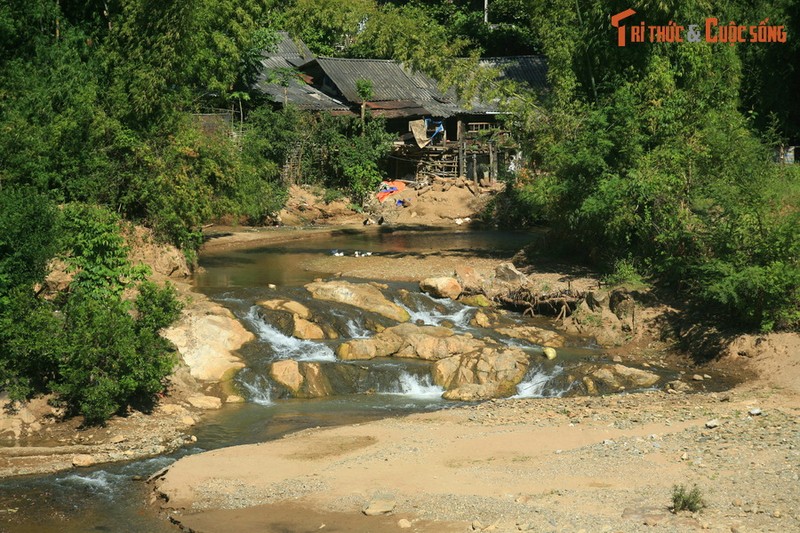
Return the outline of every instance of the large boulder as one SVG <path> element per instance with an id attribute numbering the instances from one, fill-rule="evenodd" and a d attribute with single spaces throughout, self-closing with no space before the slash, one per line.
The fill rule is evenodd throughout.
<path id="1" fill-rule="evenodd" d="M 502 335 L 527 341 L 534 344 L 551 347 L 563 347 L 565 341 L 564 337 L 554 331 L 549 330 L 528 325 L 524 326 L 514 326 L 499 328 L 496 331 Z"/>
<path id="2" fill-rule="evenodd" d="M 587 337 L 594 337 L 598 344 L 605 346 L 623 345 L 629 337 L 629 329 L 625 325 L 609 307 L 600 304 L 593 300 L 592 305 L 585 300 L 579 303 L 575 311 L 563 321 L 563 327 L 566 332 Z M 593 304 L 596 310 L 591 309 Z"/>
<path id="3" fill-rule="evenodd" d="M 529 365 L 529 358 L 523 351 L 515 348 L 501 348 L 485 347 L 478 351 L 463 355 L 457 355 L 437 361 L 432 370 L 434 382 L 446 389 L 443 398 L 463 400 L 467 401 L 509 396 L 515 393 L 516 387 L 524 377 Z"/>
<path id="4" fill-rule="evenodd" d="M 458 298 L 462 291 L 462 287 L 457 280 L 451 277 L 433 277 L 422 280 L 419 285 L 422 291 L 436 298 L 449 298 L 454 300 Z"/>
<path id="5" fill-rule="evenodd" d="M 407 322 L 410 317 L 407 311 L 398 305 L 388 300 L 377 287 L 369 284 L 356 284 L 340 280 L 326 282 L 320 281 L 310 283 L 305 286 L 315 299 L 337 302 L 353 306 L 385 317 L 398 322 Z"/>
<path id="6" fill-rule="evenodd" d="M 485 346 L 486 342 L 473 338 L 470 334 L 458 335 L 448 328 L 437 326 L 420 326 L 410 323 L 406 323 L 386 329 L 372 337 L 364 339 L 355 339 L 341 344 L 337 350 L 337 355 L 344 360 L 371 359 L 377 357 L 392 357 L 415 358 L 426 360 L 438 360 L 457 354 L 469 353 Z"/>
<path id="7" fill-rule="evenodd" d="M 292 360 L 281 360 L 273 363 L 270 369 L 270 375 L 273 380 L 287 389 L 293 396 L 301 398 L 317 398 L 331 395 L 333 391 L 332 386 L 319 363 L 307 362 L 299 362 Z"/>
<path id="8" fill-rule="evenodd" d="M 287 299 L 270 299 L 257 302 L 258 305 L 266 309 L 284 311 L 301 318 L 307 320 L 311 319 L 311 311 L 304 305 L 295 301 Z"/>
<path id="9" fill-rule="evenodd" d="M 624 389 L 650 387 L 659 382 L 660 376 L 653 372 L 626 366 L 621 364 L 605 365 L 590 374 L 594 379 L 602 382 L 611 388 L 626 388 Z"/>
<path id="10" fill-rule="evenodd" d="M 270 377 L 276 382 L 288 389 L 290 392 L 295 393 L 299 391 L 302 384 L 303 384 L 304 378 L 299 369 L 299 363 L 294 360 L 283 360 L 272 363 L 270 370 Z"/>
<path id="11" fill-rule="evenodd" d="M 191 376 L 198 380 L 217 381 L 231 375 L 232 371 L 245 367 L 243 361 L 233 352 L 256 337 L 244 328 L 229 310 L 204 298 L 200 295 L 193 295 L 194 300 L 192 305 L 185 308 L 179 320 L 163 332 L 163 336 L 174 344 L 190 371 Z"/>
<path id="12" fill-rule="evenodd" d="M 509 263 L 502 263 L 495 268 L 494 276 L 496 280 L 516 285 L 525 284 L 527 281 L 527 276 L 516 268 L 512 263 L 508 262 Z"/>
<path id="13" fill-rule="evenodd" d="M 190 396 L 187 400 L 191 405 L 199 409 L 212 410 L 220 409 L 222 406 L 222 401 L 219 397 L 199 394 L 197 395 Z"/>
<path id="14" fill-rule="evenodd" d="M 293 336 L 300 339 L 309 340 L 318 340 L 325 339 L 326 335 L 322 328 L 318 325 L 297 315 L 294 315 L 294 321 Z"/>
<path id="15" fill-rule="evenodd" d="M 576 375 L 583 375 L 580 379 L 588 394 L 597 394 L 601 392 L 617 392 L 623 390 L 639 389 L 651 387 L 657 384 L 661 378 L 658 374 L 646 370 L 630 367 L 620 364 L 604 364 L 602 365 L 583 365 L 571 370 L 570 380 L 574 379 Z"/>
<path id="16" fill-rule="evenodd" d="M 481 275 L 476 272 L 473 267 L 459 265 L 455 269 L 454 273 L 457 281 L 461 285 L 463 293 L 470 294 L 479 294 L 482 290 L 482 286 L 484 281 Z"/>

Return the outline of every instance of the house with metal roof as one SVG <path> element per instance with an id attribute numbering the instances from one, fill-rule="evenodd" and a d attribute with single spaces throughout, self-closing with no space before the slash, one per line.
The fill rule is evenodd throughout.
<path id="1" fill-rule="evenodd" d="M 481 58 L 479 62 L 479 66 L 497 69 L 500 73 L 497 80 L 510 80 L 526 86 L 530 89 L 538 91 L 546 91 L 548 87 L 547 76 L 547 63 L 544 56 L 523 55 L 523 56 L 489 57 Z"/>
<path id="2" fill-rule="evenodd" d="M 263 57 L 261 61 L 262 68 L 256 83 L 256 88 L 280 105 L 285 105 L 290 103 L 300 109 L 314 111 L 326 111 L 335 114 L 351 114 L 351 105 L 328 95 L 309 84 L 307 79 L 297 69 L 312 60 L 314 56 L 302 40 L 291 38 L 287 32 L 278 32 L 279 41 L 273 49 L 262 53 Z"/>
<path id="3" fill-rule="evenodd" d="M 314 57 L 303 43 L 282 32 L 280 41 L 273 51 L 266 53 L 262 64 L 265 68 L 257 86 L 279 105 L 291 104 L 301 109 L 331 112 L 337 114 L 358 114 L 362 105 L 373 115 L 387 119 L 387 129 L 398 134 L 392 157 L 394 164 L 391 172 L 395 178 L 408 175 L 449 177 L 468 176 L 476 180 L 484 170 L 490 180 L 496 179 L 499 169 L 513 156 L 514 149 L 498 121 L 498 116 L 503 114 L 496 102 L 473 101 L 468 105 L 461 103 L 453 91 L 442 92 L 435 79 L 393 60 Z M 547 62 L 540 56 L 482 58 L 479 65 L 498 69 L 498 80 L 512 80 L 535 90 L 546 90 Z M 363 81 L 369 81 L 373 90 L 367 102 L 363 102 L 357 86 Z"/>
<path id="4" fill-rule="evenodd" d="M 366 103 L 367 107 L 376 116 L 381 116 L 388 119 L 426 116 L 444 118 L 457 114 L 460 108 L 452 97 L 448 98 L 440 93 L 435 80 L 422 73 L 413 71 L 393 60 L 369 59 L 317 58 L 303 65 L 302 71 L 309 76 L 309 83 L 329 95 L 359 105 L 363 104 L 357 88 L 359 80 L 370 80 L 372 87 L 372 95 Z"/>

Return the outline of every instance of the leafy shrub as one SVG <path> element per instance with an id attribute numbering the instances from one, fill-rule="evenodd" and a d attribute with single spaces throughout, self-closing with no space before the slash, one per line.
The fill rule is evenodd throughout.
<path id="1" fill-rule="evenodd" d="M 604 283 L 612 286 L 625 285 L 639 286 L 644 284 L 644 280 L 635 267 L 634 262 L 630 259 L 621 259 L 616 261 L 612 272 L 603 278 Z"/>
<path id="2" fill-rule="evenodd" d="M 487 207 L 488 215 L 502 227 L 516 229 L 533 226 L 544 223 L 550 219 L 550 207 L 555 202 L 556 194 L 554 188 L 558 182 L 553 175 L 541 175 L 532 180 L 522 176 L 509 175 L 506 180 L 506 187 L 503 193 L 494 197 Z"/>
<path id="3" fill-rule="evenodd" d="M 57 233 L 47 224 L 55 215 L 34 196 L 29 197 L 27 210 L 19 197 L 3 195 L 4 202 L 11 198 L 19 214 L 41 212 L 43 225 L 22 234 L 9 230 L 14 242 L 1 250 L 0 269 L 26 258 L 29 270 L 21 269 L 24 275 L 6 276 L 16 287 L 0 286 L 0 385 L 12 399 L 23 399 L 37 392 L 56 391 L 72 413 L 82 414 L 88 424 L 100 423 L 129 405 L 145 406 L 155 393 L 163 389 L 163 381 L 176 362 L 169 343 L 157 333 L 178 317 L 181 307 L 171 286 L 160 288 L 149 282 L 141 283 L 135 303 L 123 299 L 123 292 L 145 276 L 146 268 L 131 265 L 127 257 L 128 249 L 119 231 L 120 220 L 116 215 L 100 207 L 72 203 L 63 208 L 60 245 L 66 249 L 65 258 L 75 274 L 68 294 L 51 302 L 38 298 L 31 288 L 43 275 L 49 251 L 55 251 L 54 240 L 44 243 L 43 236 Z M 2 211 L 0 223 L 13 222 L 12 211 Z M 40 250 L 30 243 L 43 245 Z M 20 221 L 20 229 L 27 227 Z"/>
<path id="4" fill-rule="evenodd" d="M 0 189 L 0 299 L 4 292 L 18 286 L 30 285 L 43 279 L 48 261 L 54 255 L 57 241 L 55 227 L 57 216 L 55 208 L 47 198 L 39 194 L 31 187 L 18 188 L 6 187 Z"/>
<path id="5" fill-rule="evenodd" d="M 147 272 L 146 268 L 132 266 L 128 259 L 128 249 L 119 230 L 120 218 L 113 213 L 103 208 L 84 204 L 70 204 L 64 208 L 63 239 L 70 252 L 65 256 L 71 270 L 77 272 L 71 284 L 71 290 L 101 298 L 112 295 L 119 297 L 129 283 L 143 279 Z"/>
<path id="6" fill-rule="evenodd" d="M 330 189 L 325 189 L 323 196 L 323 201 L 327 204 L 337 201 L 345 197 L 341 190 L 333 188 L 334 189 L 328 188 Z"/>
<path id="7" fill-rule="evenodd" d="M 54 313 L 55 309 L 51 303 L 37 299 L 30 288 L 20 286 L 0 296 L 0 376 L 0 390 L 6 390 L 11 400 L 22 400 L 35 393 L 47 391 L 52 383 L 58 379 L 58 342 L 63 330 L 63 320 Z"/>
<path id="8" fill-rule="evenodd" d="M 145 402 L 164 387 L 163 381 L 169 374 L 175 362 L 174 355 L 168 351 L 169 342 L 159 336 L 153 326 L 163 324 L 175 315 L 178 308 L 171 293 L 148 288 L 141 293 L 136 303 L 142 306 L 140 320 L 134 320 L 129 313 L 130 305 L 118 298 L 108 297 L 102 299 L 77 296 L 71 298 L 65 310 L 66 320 L 60 347 L 59 378 L 54 388 L 73 411 L 83 415 L 87 424 L 101 423 L 129 404 Z"/>
<path id="9" fill-rule="evenodd" d="M 697 512 L 706 507 L 700 490 L 695 484 L 691 490 L 687 490 L 683 485 L 673 487 L 672 498 L 672 508 L 673 512 L 678 512 L 686 510 L 693 512 Z"/>

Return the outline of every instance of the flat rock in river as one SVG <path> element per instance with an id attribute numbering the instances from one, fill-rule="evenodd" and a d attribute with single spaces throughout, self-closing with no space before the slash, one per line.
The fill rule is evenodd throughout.
<path id="1" fill-rule="evenodd" d="M 321 281 L 310 283 L 305 286 L 315 299 L 337 302 L 349 305 L 378 314 L 398 322 L 407 322 L 410 317 L 407 311 L 398 305 L 388 300 L 379 289 L 370 284 L 356 284 L 345 281 L 338 280 L 325 282 Z"/>

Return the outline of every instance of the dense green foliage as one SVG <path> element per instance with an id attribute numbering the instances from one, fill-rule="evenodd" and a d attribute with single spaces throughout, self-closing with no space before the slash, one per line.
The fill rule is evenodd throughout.
<path id="1" fill-rule="evenodd" d="M 800 21 L 794 0 L 654 2 L 633 6 L 648 24 L 697 23 L 710 16 L 752 25 L 764 19 L 787 26 L 788 42 L 771 44 L 646 43 L 620 48 L 608 17 L 632 6 L 621 0 L 491 0 L 488 25 L 480 1 L 244 0 L 86 2 L 6 0 L 0 4 L 0 386 L 16 399 L 41 391 L 56 391 L 72 411 L 95 423 L 158 392 L 174 361 L 158 330 L 173 321 L 180 310 L 173 290 L 144 283 L 145 270 L 131 265 L 119 229 L 121 218 L 145 224 L 193 257 L 201 241 L 200 227 L 211 219 L 262 224 L 283 206 L 287 190 L 280 173 L 287 162 L 302 170 L 297 182 L 319 185 L 362 201 L 377 185 L 392 142 L 383 121 L 366 115 L 345 117 L 300 112 L 286 105 L 279 112 L 253 89 L 262 54 L 276 39 L 275 30 L 289 30 L 319 55 L 396 59 L 456 86 L 467 99 L 481 91 L 507 105 L 509 126 L 530 162 L 529 168 L 512 177 L 507 193 L 496 201 L 498 220 L 515 226 L 548 223 L 572 249 L 615 268 L 608 280 L 631 281 L 644 271 L 734 323 L 764 330 L 800 327 L 800 169 L 774 163 L 773 150 L 800 141 L 800 72 L 794 65 L 800 53 Z M 542 96 L 494 79 L 496 73 L 476 67 L 479 56 L 543 53 L 548 57 L 550 89 Z M 76 275 L 67 293 L 45 296 L 41 287 L 49 261 L 58 253 Z M 265 76 L 288 88 L 297 72 L 280 69 Z M 358 87 L 364 102 L 371 97 L 370 79 Z M 124 299 L 137 287 L 138 298 Z"/>
<path id="2" fill-rule="evenodd" d="M 617 47 L 607 17 L 627 7 L 614 2 L 588 2 L 576 12 L 574 3 L 566 1 L 530 8 L 545 52 L 550 58 L 552 90 L 545 103 L 547 120 L 536 112 L 518 108 L 518 131 L 542 174 L 521 176 L 521 183 L 504 199 L 514 207 L 505 211 L 519 222 L 547 222 L 588 257 L 610 262 L 631 256 L 638 265 L 689 294 L 695 300 L 742 324 L 767 330 L 800 325 L 800 223 L 798 170 L 773 163 L 774 131 L 759 129 L 758 112 L 743 113 L 741 97 L 749 95 L 748 77 L 766 75 L 766 71 L 743 71 L 743 62 L 752 61 L 750 47 L 764 50 L 760 55 L 781 55 L 797 44 L 775 45 L 687 43 L 683 45 L 649 43 L 625 48 Z M 654 5 L 643 11 L 649 24 L 665 24 L 670 20 L 701 20 L 713 14 L 724 20 L 759 21 L 768 15 L 775 23 L 790 22 L 788 6 L 762 4 L 759 11 L 726 4 L 686 3 L 677 12 Z M 791 123 L 791 113 L 775 108 L 780 135 L 797 135 L 784 125 Z"/>
<path id="3" fill-rule="evenodd" d="M 383 177 L 381 163 L 389 153 L 394 136 L 386 132 L 384 120 L 367 117 L 364 124 L 355 116 L 333 116 L 329 114 L 302 113 L 289 106 L 276 111 L 266 107 L 253 111 L 250 116 L 247 134 L 253 141 L 247 143 L 245 157 L 265 161 L 283 161 L 292 154 L 297 156 L 301 172 L 300 182 L 304 184 L 317 185 L 325 188 L 345 191 L 358 202 L 377 187 Z M 261 168 L 268 168 L 265 162 Z"/>
<path id="4" fill-rule="evenodd" d="M 0 288 L 0 385 L 14 399 L 21 399 L 38 392 L 55 391 L 71 412 L 83 415 L 87 423 L 99 423 L 129 405 L 145 406 L 162 387 L 175 362 L 169 343 L 157 333 L 176 319 L 181 309 L 171 286 L 160 288 L 148 282 L 138 284 L 138 296 L 133 303 L 123 299 L 123 292 L 145 276 L 145 269 L 132 266 L 127 259 L 128 251 L 120 234 L 120 219 L 103 208 L 69 204 L 59 214 L 45 197 L 28 189 L 18 190 L 7 188 L 0 191 L 0 232 L 5 236 L 0 252 L 0 278 L 5 281 Z M 56 251 L 61 252 L 74 273 L 69 292 L 46 300 L 33 288 L 44 280 L 46 265 Z"/>
<path id="5" fill-rule="evenodd" d="M 232 108 L 243 100 L 240 90 L 254 79 L 261 51 L 275 41 L 274 32 L 264 25 L 268 5 L 256 0 L 241 5 L 227 0 L 172 3 L 134 2 L 78 4 L 52 1 L 32 3 L 13 0 L 0 5 L 0 82 L 0 186 L 27 185 L 59 202 L 92 202 L 154 227 L 160 236 L 184 248 L 190 255 L 199 243 L 199 227 L 214 215 L 259 221 L 282 204 L 274 164 L 271 172 L 262 170 L 262 161 L 243 158 L 242 141 L 232 135 L 231 124 L 214 123 L 216 135 L 190 113 L 211 106 Z M 267 198 L 253 203 L 252 194 Z"/>

